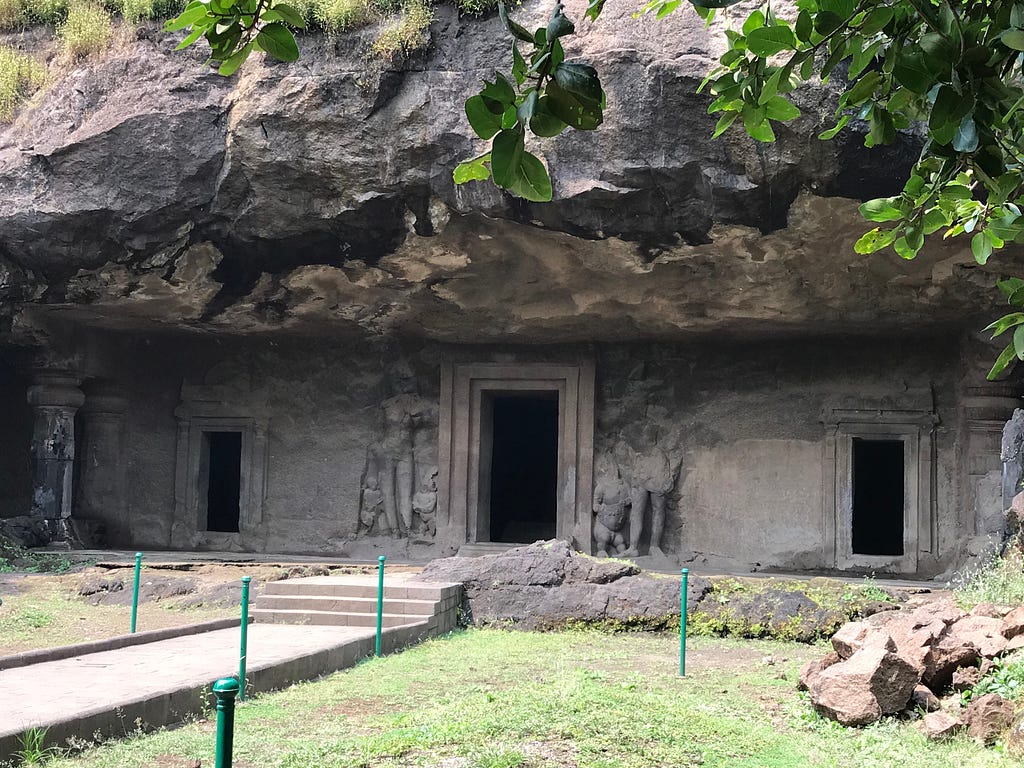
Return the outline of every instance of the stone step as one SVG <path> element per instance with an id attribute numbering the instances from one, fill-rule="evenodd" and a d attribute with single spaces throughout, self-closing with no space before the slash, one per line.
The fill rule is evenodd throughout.
<path id="1" fill-rule="evenodd" d="M 469 542 L 461 545 L 457 553 L 458 557 L 477 557 L 491 555 L 500 554 L 514 548 L 528 546 L 527 544 L 490 542 Z"/>
<path id="2" fill-rule="evenodd" d="M 308 610 L 347 613 L 375 613 L 377 608 L 377 597 L 342 597 L 331 595 L 285 594 L 263 594 L 254 603 L 254 607 L 266 609 Z M 442 601 L 413 599 L 396 599 L 385 597 L 383 609 L 386 614 L 428 617 L 442 609 Z"/>
<path id="3" fill-rule="evenodd" d="M 359 598 L 377 598 L 377 586 L 375 582 L 361 582 L 337 579 L 329 577 L 311 577 L 307 578 L 267 582 L 263 589 L 263 595 L 295 595 L 328 596 Z M 456 585 L 433 585 L 421 583 L 407 583 L 400 582 L 392 584 L 385 583 L 384 599 L 412 599 L 436 601 L 458 596 L 460 587 Z"/>
<path id="4" fill-rule="evenodd" d="M 250 611 L 254 621 L 262 623 L 299 624 L 363 627 L 376 627 L 377 613 L 360 613 L 299 609 L 266 609 L 254 608 Z M 381 624 L 385 627 L 394 627 L 427 622 L 431 617 L 412 616 L 403 614 L 383 614 Z"/>

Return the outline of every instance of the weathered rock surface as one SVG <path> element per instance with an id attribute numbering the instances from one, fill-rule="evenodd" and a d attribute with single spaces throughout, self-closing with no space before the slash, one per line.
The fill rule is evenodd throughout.
<path id="1" fill-rule="evenodd" d="M 600 560 L 575 552 L 567 542 L 555 540 L 512 549 L 496 555 L 446 558 L 430 562 L 420 574 L 427 581 L 463 582 L 472 620 L 480 624 L 508 624 L 527 629 L 551 629 L 579 622 L 606 625 L 610 627 L 636 627 L 659 628 L 679 622 L 679 580 L 642 574 L 634 565 L 617 561 Z M 710 588 L 710 581 L 694 575 L 688 583 L 688 606 L 695 606 Z"/>
<path id="2" fill-rule="evenodd" d="M 917 685 L 914 689 L 911 698 L 911 705 L 915 708 L 919 708 L 929 713 L 937 711 L 941 709 L 941 702 L 935 694 L 927 687 L 923 685 Z"/>
<path id="3" fill-rule="evenodd" d="M 881 648 L 864 648 L 857 651 L 848 659 L 824 669 L 809 681 L 809 691 L 812 703 L 820 713 L 845 725 L 864 725 L 878 720 L 882 715 L 897 713 L 906 707 L 920 678 L 920 671 L 896 654 Z"/>
<path id="4" fill-rule="evenodd" d="M 592 134 L 563 136 L 541 146 L 553 173 L 556 200 L 547 206 L 524 203 L 481 183 L 456 189 L 450 176 L 456 162 L 479 151 L 462 114 L 462 102 L 507 54 L 497 19 L 460 20 L 450 6 L 439 6 L 429 49 L 404 62 L 375 66 L 364 56 L 373 30 L 332 39 L 304 36 L 302 60 L 287 66 L 254 61 L 236 78 L 221 78 L 202 67 L 202 52 L 173 53 L 178 36 L 145 26 L 135 41 L 59 78 L 0 135 L 0 304 L 13 339 L 25 343 L 47 337 L 49 318 L 59 317 L 117 329 L 155 325 L 223 331 L 408 332 L 451 341 L 563 341 L 681 336 L 703 331 L 874 330 L 962 322 L 988 303 L 990 283 L 961 241 L 939 244 L 911 263 L 886 255 L 858 256 L 850 246 L 865 229 L 856 201 L 889 192 L 917 154 L 916 139 L 904 134 L 895 147 L 867 151 L 856 134 L 831 143 L 814 139 L 835 110 L 830 89 L 810 89 L 799 96 L 805 117 L 778 129 L 779 143 L 760 146 L 737 130 L 712 143 L 706 96 L 694 92 L 722 49 L 721 29 L 707 31 L 692 12 L 657 22 L 633 18 L 630 6 L 608 7 L 600 24 L 582 25 L 569 51 L 599 66 L 608 94 L 607 124 Z M 548 4 L 527 1 L 520 13 L 529 24 L 550 12 Z M 43 45 L 37 33 L 0 36 L 27 49 Z M 567 9 L 580 19 L 586 3 L 572 0 Z"/>
<path id="5" fill-rule="evenodd" d="M 979 697 L 971 701 L 964 713 L 964 719 L 968 727 L 968 735 L 988 744 L 993 742 L 1010 727 L 1014 719 L 1015 710 L 1013 704 L 994 693 L 990 693 Z"/>
<path id="6" fill-rule="evenodd" d="M 927 714 L 921 721 L 920 728 L 930 739 L 937 740 L 949 739 L 964 727 L 963 721 L 949 713 L 938 711 Z"/>

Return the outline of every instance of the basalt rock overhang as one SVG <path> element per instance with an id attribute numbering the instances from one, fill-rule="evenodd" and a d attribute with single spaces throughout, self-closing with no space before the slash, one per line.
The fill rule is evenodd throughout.
<path id="1" fill-rule="evenodd" d="M 758 145 L 737 129 L 712 142 L 713 120 L 696 88 L 722 48 L 720 30 L 705 31 L 696 16 L 684 12 L 661 22 L 632 18 L 632 8 L 610 6 L 599 25 L 582 24 L 569 52 L 598 65 L 610 99 L 606 124 L 594 133 L 569 133 L 540 147 L 552 171 L 556 199 L 550 204 L 525 204 L 484 183 L 454 187 L 451 168 L 479 150 L 462 113 L 462 103 L 507 55 L 497 19 L 459 19 L 449 6 L 439 6 L 428 49 L 401 62 L 375 63 L 365 57 L 372 30 L 336 38 L 303 37 L 303 58 L 291 66 L 252 61 L 237 78 L 224 79 L 203 69 L 201 54 L 173 53 L 175 37 L 146 26 L 123 48 L 64 73 L 0 135 L 0 333 L 8 342 L 29 343 L 55 318 L 113 330 L 162 329 L 234 334 L 407 334 L 456 343 L 617 341 L 688 338 L 711 332 L 741 336 L 822 333 L 894 333 L 950 326 L 973 328 L 992 313 L 994 275 L 1015 262 L 1012 255 L 987 270 L 976 266 L 964 241 L 937 243 L 911 263 L 890 254 L 857 255 L 852 244 L 867 226 L 856 213 L 859 200 L 896 191 L 920 147 L 914 133 L 903 134 L 894 147 L 866 151 L 856 134 L 830 143 L 816 139 L 833 118 L 835 92 L 826 86 L 799 93 L 803 117 L 780 129 L 776 145 Z M 27 49 L 47 45 L 36 32 L 7 37 Z M 549 8 L 529 1 L 521 13 L 538 21 Z M 569 10 L 581 18 L 583 3 L 570 1 Z"/>

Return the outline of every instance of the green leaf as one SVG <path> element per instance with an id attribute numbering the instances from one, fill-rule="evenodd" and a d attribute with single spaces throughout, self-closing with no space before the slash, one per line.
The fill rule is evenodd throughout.
<path id="1" fill-rule="evenodd" d="M 471 127 L 480 139 L 490 140 L 501 129 L 501 116 L 493 113 L 487 106 L 482 96 L 476 95 L 469 98 L 465 103 L 465 111 Z"/>
<path id="2" fill-rule="evenodd" d="M 479 94 L 486 99 L 490 99 L 506 107 L 515 104 L 516 93 L 514 88 L 507 78 L 499 72 L 496 72 L 494 82 L 484 81 L 484 87 Z"/>
<path id="3" fill-rule="evenodd" d="M 935 77 L 930 70 L 925 61 L 924 53 L 917 45 L 903 49 L 896 54 L 896 60 L 893 69 L 893 74 L 899 83 L 913 92 L 922 95 L 928 93 L 935 81 Z"/>
<path id="4" fill-rule="evenodd" d="M 1013 344 L 1017 358 L 1024 361 L 1024 326 L 1018 326 L 1015 330 L 1012 338 L 1013 340 Z"/>
<path id="5" fill-rule="evenodd" d="M 603 122 L 603 112 L 599 105 L 595 106 L 589 99 L 584 100 L 578 95 L 563 89 L 556 80 L 550 80 L 546 87 L 548 101 L 547 105 L 550 114 L 570 126 L 579 130 L 594 130 Z"/>
<path id="6" fill-rule="evenodd" d="M 882 74 L 876 70 L 872 70 L 860 78 L 853 87 L 848 90 L 843 96 L 841 100 L 841 105 L 856 105 L 871 97 L 874 92 L 883 79 Z"/>
<path id="7" fill-rule="evenodd" d="M 824 140 L 830 140 L 836 136 L 846 125 L 850 119 L 850 115 L 843 115 L 834 127 L 819 134 L 818 138 Z"/>
<path id="8" fill-rule="evenodd" d="M 241 65 L 248 57 L 252 51 L 253 47 L 253 42 L 248 43 L 227 59 L 223 61 L 218 70 L 218 74 L 225 76 L 229 76 L 235 73 Z"/>
<path id="9" fill-rule="evenodd" d="M 505 3 L 499 0 L 498 5 L 498 9 L 499 17 L 506 30 L 516 38 L 524 42 L 534 43 L 534 38 L 527 29 L 510 18 Z"/>
<path id="10" fill-rule="evenodd" d="M 520 166 L 515 182 L 510 189 L 514 194 L 525 199 L 536 202 L 549 202 L 552 198 L 552 185 L 547 170 L 539 158 L 529 152 L 523 152 L 520 161 Z"/>
<path id="11" fill-rule="evenodd" d="M 959 152 L 969 153 L 977 150 L 979 143 L 979 136 L 977 127 L 972 116 L 969 115 L 964 117 L 952 139 L 952 145 L 953 149 Z"/>
<path id="12" fill-rule="evenodd" d="M 728 129 L 739 116 L 739 111 L 730 111 L 724 113 L 719 119 L 712 135 L 712 139 L 717 138 Z"/>
<path id="13" fill-rule="evenodd" d="M 860 212 L 863 217 L 869 221 L 878 222 L 884 222 L 901 220 L 904 216 L 901 210 L 894 205 L 896 198 L 878 198 L 866 202 L 860 206 Z"/>
<path id="14" fill-rule="evenodd" d="M 974 234 L 971 240 L 971 249 L 975 259 L 979 265 L 985 265 L 993 250 L 992 242 L 981 232 Z"/>
<path id="15" fill-rule="evenodd" d="M 166 22 L 164 26 L 165 31 L 174 31 L 182 29 L 191 25 L 199 19 L 207 15 L 209 6 L 198 0 L 196 0 L 188 5 L 177 17 Z"/>
<path id="16" fill-rule="evenodd" d="M 765 14 L 760 10 L 754 10 L 747 18 L 744 22 L 741 29 L 744 35 L 748 35 L 754 30 L 763 27 L 765 24 Z"/>
<path id="17" fill-rule="evenodd" d="M 1011 328 L 1024 324 L 1024 313 L 1019 312 L 1015 312 L 1006 315 L 1000 318 L 983 329 L 982 332 L 991 332 L 993 338 L 997 337 Z"/>
<path id="18" fill-rule="evenodd" d="M 600 107 L 604 97 L 597 71 L 591 65 L 575 63 L 563 63 L 554 69 L 554 79 L 560 88 L 574 95 L 581 102 L 596 107 Z"/>
<path id="19" fill-rule="evenodd" d="M 859 238 L 854 247 L 855 252 L 861 254 L 868 254 L 876 252 L 892 244 L 898 234 L 899 230 L 882 230 L 878 228 L 874 228 Z"/>
<path id="20" fill-rule="evenodd" d="M 993 380 L 999 376 L 1008 367 L 1015 356 L 1015 351 L 1013 342 L 1011 342 L 1000 354 L 987 376 L 987 380 Z"/>
<path id="21" fill-rule="evenodd" d="M 277 12 L 285 23 L 295 28 L 304 29 L 306 26 L 306 21 L 300 12 L 292 6 L 285 3 L 277 3 L 272 6 L 272 10 Z"/>
<path id="22" fill-rule="evenodd" d="M 188 34 L 175 48 L 176 51 L 181 50 L 193 44 L 203 35 L 205 28 L 201 26 L 196 26 L 191 33 Z"/>
<path id="23" fill-rule="evenodd" d="M 552 41 L 560 37 L 570 35 L 575 32 L 575 27 L 571 20 L 564 14 L 562 2 L 558 2 L 555 6 L 546 29 L 546 37 L 547 41 Z"/>
<path id="24" fill-rule="evenodd" d="M 491 174 L 488 165 L 490 161 L 491 154 L 487 153 L 479 157 L 461 163 L 453 170 L 453 179 L 456 184 L 463 184 L 472 181 L 489 179 Z"/>
<path id="25" fill-rule="evenodd" d="M 257 36 L 256 42 L 262 50 L 279 61 L 288 62 L 297 60 L 299 56 L 299 50 L 293 34 L 287 27 L 280 23 L 275 22 L 264 26 Z"/>
<path id="26" fill-rule="evenodd" d="M 766 117 L 771 120 L 780 121 L 787 121 L 799 117 L 801 113 L 799 109 L 790 102 L 784 96 L 775 96 L 766 104 Z"/>
<path id="27" fill-rule="evenodd" d="M 902 236 L 895 240 L 893 244 L 894 249 L 900 257 L 906 260 L 911 260 L 915 258 L 920 248 L 915 248 L 913 244 L 909 242 L 907 236 Z"/>
<path id="28" fill-rule="evenodd" d="M 600 15 L 603 9 L 606 0 L 590 0 L 585 16 L 593 21 L 596 21 Z"/>
<path id="29" fill-rule="evenodd" d="M 557 117 L 550 111 L 550 98 L 546 95 L 539 98 L 533 115 L 529 122 L 530 130 L 536 135 L 542 137 L 551 137 L 559 135 L 568 125 Z"/>
<path id="30" fill-rule="evenodd" d="M 760 57 L 768 57 L 786 50 L 794 50 L 796 46 L 796 40 L 792 30 L 788 26 L 776 25 L 777 26 L 762 27 L 752 30 L 747 36 L 747 46 L 751 53 Z"/>
<path id="31" fill-rule="evenodd" d="M 871 109 L 869 124 L 869 137 L 871 138 L 873 146 L 892 143 L 895 139 L 896 135 L 896 131 L 892 115 L 883 108 L 876 104 Z"/>
<path id="32" fill-rule="evenodd" d="M 1008 299 L 1017 291 L 1024 288 L 1024 279 L 1018 278 L 1008 278 L 1004 280 L 997 280 L 997 286 L 999 289 Z"/>
<path id="33" fill-rule="evenodd" d="M 492 144 L 491 159 L 491 168 L 494 181 L 497 185 L 508 189 L 512 187 L 516 182 L 520 173 L 521 161 L 525 149 L 524 136 L 522 128 L 501 130 L 495 137 Z"/>
<path id="34" fill-rule="evenodd" d="M 821 36 L 826 36 L 840 27 L 844 22 L 844 18 L 833 11 L 827 10 L 822 10 L 817 13 L 814 18 L 814 28 Z"/>
<path id="35" fill-rule="evenodd" d="M 1024 51 L 1024 31 L 1017 29 L 1008 29 L 999 35 L 999 39 L 1004 45 L 1013 50 Z"/>
<path id="36" fill-rule="evenodd" d="M 513 60 L 512 73 L 517 85 L 522 85 L 525 81 L 527 77 L 527 65 L 517 45 L 514 41 L 512 46 L 513 56 Z"/>
<path id="37" fill-rule="evenodd" d="M 893 9 L 888 6 L 877 6 L 868 15 L 860 30 L 862 35 L 869 37 L 875 35 L 885 27 L 893 18 Z"/>
<path id="38" fill-rule="evenodd" d="M 802 42 L 810 42 L 813 29 L 813 22 L 810 15 L 806 9 L 800 11 L 797 17 L 795 27 L 795 33 L 798 39 Z"/>
<path id="39" fill-rule="evenodd" d="M 534 115 L 536 110 L 539 98 L 539 92 L 535 89 L 531 89 L 519 106 L 516 113 L 518 121 L 524 125 L 528 124 Z"/>

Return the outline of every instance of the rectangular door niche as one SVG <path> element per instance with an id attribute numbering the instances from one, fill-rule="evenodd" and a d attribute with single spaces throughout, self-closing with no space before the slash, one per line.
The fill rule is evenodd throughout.
<path id="1" fill-rule="evenodd" d="M 448 364 L 442 367 L 440 420 L 439 425 L 438 541 L 454 551 L 466 542 L 489 542 L 490 409 L 495 396 L 535 393 L 558 398 L 558 441 L 557 462 L 556 537 L 571 541 L 576 548 L 585 552 L 591 552 L 594 408 L 594 362 L 585 362 L 575 365 L 539 363 L 509 364 Z"/>
<path id="2" fill-rule="evenodd" d="M 837 569 L 912 574 L 917 571 L 919 554 L 931 552 L 935 538 L 933 431 L 938 418 L 931 410 L 843 409 L 827 409 L 822 418 L 826 428 L 824 464 L 824 527 L 827 545 L 834 547 L 831 558 Z M 855 533 L 855 525 L 871 525 L 873 510 L 856 510 L 857 503 L 902 508 L 902 520 L 888 538 L 902 536 L 902 541 L 872 542 Z M 898 492 L 887 486 L 902 476 L 902 503 L 890 504 L 891 496 Z M 857 490 L 856 482 L 874 484 L 880 487 Z M 883 467 L 878 462 L 899 462 L 899 467 Z M 866 531 L 871 536 L 880 532 Z"/>
<path id="3" fill-rule="evenodd" d="M 244 407 L 237 404 L 240 399 L 238 394 L 223 387 L 183 385 L 182 401 L 175 413 L 178 425 L 175 489 L 175 517 L 171 533 L 171 545 L 178 548 L 199 548 L 211 546 L 226 546 L 232 541 L 248 547 L 256 543 L 250 539 L 259 529 L 262 522 L 267 478 L 267 418 L 254 413 L 266 414 L 265 407 Z M 211 439 L 227 433 L 237 433 L 239 458 L 238 475 L 238 506 L 237 533 L 208 528 L 207 510 L 210 450 Z"/>

